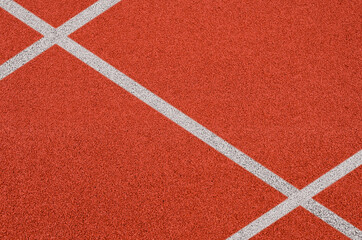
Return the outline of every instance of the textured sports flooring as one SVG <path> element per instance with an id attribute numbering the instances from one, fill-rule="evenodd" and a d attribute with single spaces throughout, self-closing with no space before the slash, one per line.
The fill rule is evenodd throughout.
<path id="1" fill-rule="evenodd" d="M 362 150 L 361 1 L 319 0 L 281 1 L 205 0 L 59 0 L 0 0 L 0 239 L 183 239 L 231 239 L 319 240 L 362 239 Z"/>

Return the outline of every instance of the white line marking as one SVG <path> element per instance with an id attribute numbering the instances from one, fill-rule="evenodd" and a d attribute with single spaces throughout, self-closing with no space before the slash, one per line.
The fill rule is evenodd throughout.
<path id="1" fill-rule="evenodd" d="M 317 202 L 317 201 L 310 200 L 306 202 L 301 205 L 307 210 L 315 215 L 342 233 L 354 240 L 361 240 L 362 238 L 362 232 L 356 227 L 352 225 L 348 222 L 333 212 L 329 209 Z"/>
<path id="2" fill-rule="evenodd" d="M 261 179 L 268 184 L 286 195 L 290 195 L 298 191 L 297 189 L 274 173 L 269 170 L 240 151 L 195 121 L 171 105 L 121 72 L 100 58 L 71 39 L 69 38 L 63 38 L 57 42 L 57 44 L 76 57 L 133 95 L 183 128 L 218 151 Z"/>
<path id="3" fill-rule="evenodd" d="M 120 2 L 122 0 L 100 0 L 98 1 L 69 20 L 61 26 L 57 28 L 57 32 L 62 34 L 63 35 L 68 35 L 85 25 L 95 18 L 103 13 L 113 6 Z"/>
<path id="4" fill-rule="evenodd" d="M 49 24 L 44 21 L 37 16 L 32 13 L 24 8 L 20 5 L 12 0 L 1 0 L 0 3 L 0 7 L 1 7 L 21 21 L 40 33 L 45 36 L 49 36 L 51 34 L 55 32 L 53 27 Z"/>
<path id="5" fill-rule="evenodd" d="M 306 206 L 314 214 L 324 220 L 333 227 L 345 234 L 353 237 L 359 235 L 360 231 L 350 224 L 346 222 L 345 227 L 341 230 L 340 226 L 333 226 L 339 221 L 328 221 L 331 219 L 342 219 L 331 211 L 322 211 L 318 208 L 309 206 L 322 206 L 314 200 L 310 198 L 330 185 L 345 175 L 347 171 L 353 171 L 355 161 L 346 161 L 321 177 L 300 191 L 289 183 L 240 151 L 189 117 L 113 67 L 77 43 L 67 37 L 71 33 L 79 28 L 120 1 L 112 0 L 100 0 L 56 29 L 51 26 L 18 4 L 10 0 L 0 0 L 0 6 L 23 22 L 41 33 L 46 37 L 38 41 L 2 65 L 0 67 L 5 72 L 0 74 L 1 79 L 8 75 L 29 61 L 43 52 L 56 43 L 75 56 L 150 106 L 195 136 L 209 145 L 288 197 L 289 198 L 232 236 L 230 239 L 249 239 L 247 237 L 257 233 L 282 217 L 300 205 Z M 351 157 L 358 160 L 361 165 L 361 152 Z"/>
<path id="6" fill-rule="evenodd" d="M 56 29 L 17 3 L 12 0 L 0 0 L 0 7 L 21 21 L 40 33 L 46 37 L 36 42 L 0 66 L 0 80 L 4 78 L 51 47 L 56 44 L 56 40 L 67 36 L 98 16 L 122 0 L 100 0 L 95 3 L 72 18 Z"/>
<path id="7" fill-rule="evenodd" d="M 55 44 L 55 40 L 56 39 L 52 38 L 43 37 L 43 38 L 39 40 L 6 62 L 1 65 L 0 66 L 0 80 L 4 78 L 36 57 L 48 49 Z"/>
<path id="8" fill-rule="evenodd" d="M 330 210 L 326 211 L 326 208 L 313 199 L 311 198 L 320 192 L 360 166 L 362 163 L 362 151 L 360 151 L 340 164 L 295 194 L 291 196 L 280 204 L 263 215 L 227 239 L 229 240 L 244 239 L 249 239 L 287 214 L 299 206 L 303 206 L 309 211 L 351 239 L 360 239 L 361 231 L 351 224 L 341 218 Z"/>
<path id="9" fill-rule="evenodd" d="M 133 95 L 180 126 L 224 155 L 238 164 L 273 187 L 290 197 L 278 206 L 274 208 L 259 220 L 246 227 L 247 235 L 253 236 L 277 220 L 305 202 L 310 201 L 315 202 L 311 197 L 323 190 L 356 168 L 361 165 L 362 151 L 359 152 L 343 162 L 322 176 L 300 191 L 287 182 L 246 155 L 204 127 L 133 80 L 97 56 L 74 41 L 68 38 L 62 38 L 57 44 L 76 57 Z M 348 230 L 341 233 L 344 234 L 353 234 L 357 228 L 350 224 L 347 224 Z M 247 238 L 236 238 L 239 232 L 235 236 L 229 239 L 249 239 Z M 331 225 L 339 231 L 340 227 Z M 328 224 L 336 223 L 328 221 Z M 354 235 L 348 235 L 353 239 Z M 244 231 L 241 236 L 245 236 Z"/>

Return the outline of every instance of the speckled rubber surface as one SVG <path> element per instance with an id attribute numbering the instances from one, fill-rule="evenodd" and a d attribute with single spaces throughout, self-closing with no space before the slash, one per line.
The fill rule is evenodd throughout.
<path id="1" fill-rule="evenodd" d="M 360 4 L 356 1 L 302 1 L 296 2 L 270 1 L 110 0 L 88 1 L 0 0 L 0 238 L 7 239 L 297 239 L 361 239 L 361 215 L 362 113 L 360 58 Z"/>

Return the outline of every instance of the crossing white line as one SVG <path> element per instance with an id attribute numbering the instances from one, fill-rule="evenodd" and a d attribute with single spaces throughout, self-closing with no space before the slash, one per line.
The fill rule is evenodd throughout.
<path id="1" fill-rule="evenodd" d="M 0 66 L 0 80 L 4 78 L 36 57 L 48 49 L 55 44 L 55 39 L 53 38 L 44 37 L 33 44 L 6 62 L 1 65 Z"/>
<path id="2" fill-rule="evenodd" d="M 27 48 L 0 66 L 0 80 L 4 78 L 54 45 L 57 40 L 67 36 L 98 16 L 122 0 L 100 0 L 95 3 L 72 18 L 56 29 L 26 9 L 19 4 L 12 0 L 0 0 L 0 7 L 14 16 L 24 23 L 26 24 L 43 35 L 44 37 Z"/>
<path id="3" fill-rule="evenodd" d="M 0 80 L 8 75 L 55 44 L 59 45 L 70 53 L 126 90 L 148 105 L 168 118 L 204 142 L 241 166 L 251 173 L 288 197 L 289 198 L 235 234 L 229 239 L 247 239 L 268 226 L 297 207 L 301 205 L 314 214 L 347 236 L 353 239 L 361 235 L 361 231 L 340 217 L 311 198 L 313 196 L 354 169 L 356 162 L 360 165 L 362 160 L 361 151 L 342 163 L 342 167 L 338 166 L 315 181 L 302 190 L 299 190 L 289 183 L 228 143 L 183 113 L 118 70 L 103 60 L 68 37 L 68 35 L 93 19 L 120 1 L 121 0 L 100 0 L 56 29 L 51 26 L 18 4 L 11 0 L 0 0 L 0 7 L 7 11 L 29 26 L 46 36 L 0 66 Z"/>
<path id="4" fill-rule="evenodd" d="M 331 226 L 332 226 L 339 231 L 352 239 L 358 240 L 362 240 L 362 233 L 359 229 L 355 227 L 345 220 L 333 212 L 329 209 L 317 202 L 317 201 L 310 200 L 308 201 L 303 203 L 302 206 L 307 210 L 327 223 Z"/>
<path id="5" fill-rule="evenodd" d="M 303 207 L 345 235 L 353 239 L 361 239 L 362 235 L 360 230 L 317 202 L 311 198 L 320 192 L 360 166 L 362 163 L 362 151 L 360 151 L 337 166 L 313 182 L 272 209 L 227 239 L 229 240 L 244 239 L 249 239 L 287 214 L 299 206 Z"/>
<path id="6" fill-rule="evenodd" d="M 0 3 L 0 7 L 1 7 L 8 12 L 17 18 L 21 21 L 40 33 L 45 36 L 48 36 L 56 32 L 55 31 L 54 28 L 49 24 L 41 19 L 40 18 L 24 8 L 19 4 L 12 0 L 1 0 Z"/>
<path id="7" fill-rule="evenodd" d="M 118 3 L 122 1 L 120 0 L 100 0 L 95 3 L 75 16 L 59 27 L 57 28 L 57 32 L 63 35 L 68 35 L 75 31 L 89 22 L 106 11 L 113 6 Z"/>
<path id="8" fill-rule="evenodd" d="M 90 13 L 100 14 L 100 9 L 106 9 L 98 3 L 107 3 L 108 7 L 110 5 L 107 1 L 101 0 L 71 19 L 56 29 L 49 25 L 38 23 L 42 19 L 32 16 L 33 14 L 18 4 L 14 3 L 10 4 L 11 0 L 0 0 L 0 7 L 2 7 L 10 13 L 17 17 L 26 24 L 29 19 L 33 22 L 38 21 L 35 26 L 43 25 L 47 28 L 44 34 L 48 31 L 49 35 L 44 36 L 52 41 L 42 48 L 44 52 L 50 45 L 57 44 L 62 47 L 87 64 L 131 93 L 150 106 L 176 123 L 232 160 L 256 176 L 282 193 L 287 196 L 297 192 L 296 188 L 274 173 L 249 157 L 198 123 L 177 109 L 116 69 L 71 39 L 67 37 L 72 31 L 87 23 L 79 17 L 85 11 L 88 20 L 94 19 L 94 17 L 89 17 Z M 7 75 L 23 65 L 27 62 L 41 53 L 40 49 L 34 49 L 36 53 L 21 53 L 16 56 L 5 63 L 3 65 Z M 25 55 L 19 65 L 18 56 Z M 118 1 L 112 1 L 114 5 Z M 33 44 L 29 49 L 33 49 Z M 19 17 L 23 15 L 27 17 Z"/>

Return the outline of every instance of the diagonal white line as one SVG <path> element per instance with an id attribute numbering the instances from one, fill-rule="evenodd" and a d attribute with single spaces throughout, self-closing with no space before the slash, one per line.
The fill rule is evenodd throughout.
<path id="1" fill-rule="evenodd" d="M 335 214 L 312 199 L 310 199 L 313 195 L 322 190 L 345 175 L 344 172 L 354 170 L 353 165 L 346 164 L 341 167 L 337 166 L 337 170 L 332 170 L 302 190 L 300 191 L 289 183 L 240 151 L 204 127 L 122 73 L 77 43 L 67 37 L 72 32 L 79 28 L 112 6 L 121 1 L 105 0 L 101 0 L 79 14 L 57 29 L 52 28 L 51 26 L 22 7 L 17 4 L 14 5 L 12 0 L 0 0 L 0 6 L 28 25 L 36 30 L 41 31 L 46 37 L 25 50 L 1 66 L 0 69 L 6 69 L 7 75 L 44 51 L 52 45 L 56 43 L 75 56 L 156 110 L 189 132 L 215 149 L 241 166 L 265 182 L 289 197 L 289 198 L 231 237 L 232 239 L 246 229 L 246 235 L 256 231 L 260 231 L 300 205 L 305 206 L 310 211 L 346 235 L 354 237 L 356 232 L 360 234 L 359 230 Z M 360 152 L 354 156 L 360 163 L 361 157 Z M 344 228 L 335 226 L 344 221 Z M 45 30 L 39 29 L 39 26 L 44 26 Z M 249 239 L 247 238 L 241 237 L 241 239 Z"/>
<path id="2" fill-rule="evenodd" d="M 229 240 L 244 239 L 249 239 L 287 214 L 299 206 L 302 206 L 315 215 L 350 238 L 353 239 L 360 239 L 361 234 L 360 230 L 320 204 L 311 198 L 343 177 L 357 168 L 362 165 L 362 151 L 360 151 L 337 166 L 307 186 L 297 193 L 291 196 L 280 204 L 275 207 L 227 239 Z"/>
<path id="3" fill-rule="evenodd" d="M 303 187 L 302 191 L 306 197 L 308 196 L 309 198 L 314 196 L 323 190 L 342 178 L 346 175 L 354 170 L 360 166 L 361 166 L 362 162 L 362 150 L 361 150 L 355 154 L 332 169 L 310 184 L 304 188 Z"/>
<path id="4" fill-rule="evenodd" d="M 355 227 L 345 220 L 333 212 L 329 209 L 317 202 L 312 199 L 302 204 L 302 206 L 307 210 L 315 215 L 344 234 L 352 239 L 358 240 L 362 240 L 362 233 L 359 229 Z"/>
<path id="5" fill-rule="evenodd" d="M 311 197 L 323 190 L 362 164 L 361 163 L 362 150 L 331 170 L 300 191 L 231 145 L 204 127 L 133 80 L 97 56 L 74 41 L 68 38 L 62 38 L 57 44 L 94 69 L 102 74 L 133 95 L 183 128 L 221 153 L 281 192 L 290 197 L 255 222 L 243 229 L 230 239 L 248 239 L 253 236 L 297 207 L 308 201 L 316 202 Z M 359 230 L 345 221 L 345 230 L 339 227 L 339 222 L 328 221 L 327 223 L 339 230 L 343 230 L 343 234 L 347 235 L 353 239 Z M 322 217 L 319 211 L 317 216 L 323 220 L 331 218 L 323 215 Z M 338 215 L 333 218 L 337 219 Z M 239 237 L 240 233 L 242 237 Z"/>
<path id="6" fill-rule="evenodd" d="M 127 79 L 128 81 L 126 85 L 121 86 L 151 106 L 202 140 L 206 142 L 211 146 L 273 187 L 285 195 L 290 195 L 298 191 L 296 188 L 234 147 L 172 106 L 114 68 L 72 40 L 62 37 L 69 34 L 87 23 L 82 17 L 84 15 L 88 22 L 121 0 L 101 0 L 96 3 L 68 21 L 57 29 L 54 34 L 55 29 L 49 25 L 47 30 L 53 39 L 63 39 L 65 42 L 72 43 L 67 46 L 76 46 L 78 50 L 72 51 L 75 56 L 78 51 L 86 56 L 88 60 L 81 59 L 85 61 L 89 61 L 94 58 L 97 63 L 92 65 L 88 64 L 115 82 L 119 79 Z M 14 4 L 12 0 L 2 0 L 0 6 L 5 5 L 4 9 L 8 11 L 26 24 L 29 19 L 35 19 L 38 21 L 35 27 L 41 25 L 42 20 L 31 13 L 18 4 Z M 23 60 L 21 65 L 16 57 L 3 64 L 6 69 L 6 73 L 2 74 L 0 79 L 6 76 L 20 67 L 28 61 L 40 54 L 19 54 L 28 56 Z M 116 74 L 116 78 L 110 76 Z M 120 83 L 126 82 L 124 81 L 117 81 Z M 132 88 L 138 91 L 131 91 Z M 13 5 L 17 7 L 8 7 Z"/>
<path id="7" fill-rule="evenodd" d="M 113 6 L 121 1 L 122 0 L 100 0 L 98 1 L 69 20 L 57 29 L 58 33 L 60 33 L 64 35 L 68 35 L 75 31 L 89 22 Z"/>
<path id="8" fill-rule="evenodd" d="M 294 197 L 290 197 L 284 201 L 261 216 L 249 224 L 239 231 L 228 238 L 227 240 L 245 240 L 251 238 L 287 214 L 292 211 L 300 205 L 300 202 L 298 202 L 298 198 Z"/>
<path id="9" fill-rule="evenodd" d="M 100 0 L 99 1 L 58 28 L 54 35 L 54 29 L 49 25 L 49 35 L 54 39 L 63 39 L 58 43 L 62 46 L 79 58 L 118 84 L 164 115 L 190 132 L 223 154 L 285 195 L 290 195 L 299 191 L 293 186 L 280 177 L 246 155 L 204 127 L 181 112 L 119 71 L 90 52 L 69 38 L 64 38 L 64 35 L 68 34 L 73 30 L 77 29 L 86 23 L 80 16 L 85 15 L 89 21 L 121 0 L 111 1 Z M 0 6 L 18 18 L 26 24 L 29 19 L 35 19 L 43 23 L 43 21 L 18 4 L 15 4 L 16 7 L 8 7 L 14 5 L 12 0 L 0 0 Z M 17 58 L 11 59 L 3 65 L 7 70 L 3 77 L 4 77 L 24 64 L 28 60 L 32 60 L 31 56 L 35 57 L 40 54 L 25 54 L 20 53 L 19 55 L 24 55 L 29 56 L 22 61 L 22 64 L 18 64 Z M 37 26 L 42 24 L 40 22 L 34 25 Z M 36 52 L 41 52 L 37 48 Z"/>
<path id="10" fill-rule="evenodd" d="M 45 51 L 55 44 L 55 39 L 53 38 L 44 37 L 33 44 L 0 66 L 0 80 L 4 78 L 13 72 Z"/>
<path id="11" fill-rule="evenodd" d="M 113 6 L 122 0 L 100 0 L 78 14 L 56 29 L 17 3 L 12 0 L 0 0 L 0 7 L 2 8 L 17 18 L 21 21 L 40 33 L 46 37 L 41 39 L 30 46 L 0 66 L 0 80 L 4 78 L 40 54 L 48 49 L 56 43 L 56 39 L 69 35 Z"/>
<path id="12" fill-rule="evenodd" d="M 171 105 L 118 70 L 88 50 L 69 38 L 62 38 L 57 44 L 72 54 L 76 57 L 90 66 L 145 103 L 171 120 L 189 132 L 215 149 L 241 166 L 264 181 L 265 182 L 286 195 L 290 195 L 298 191 L 293 186 L 284 180 L 231 145 Z"/>
<path id="13" fill-rule="evenodd" d="M 29 11 L 25 9 L 20 5 L 12 0 L 0 0 L 0 7 L 1 7 L 8 12 L 29 26 L 43 35 L 49 35 L 55 32 L 53 27 Z"/>

